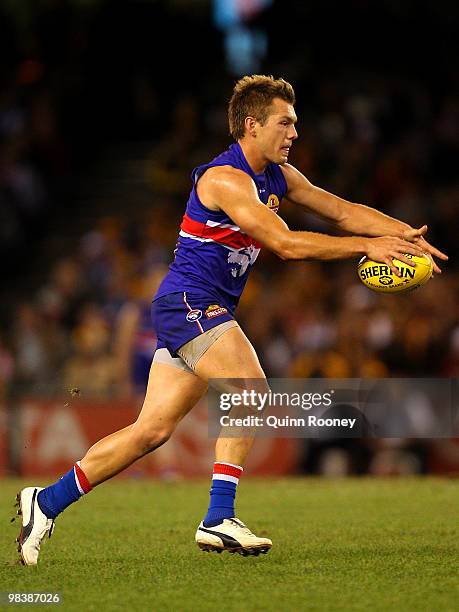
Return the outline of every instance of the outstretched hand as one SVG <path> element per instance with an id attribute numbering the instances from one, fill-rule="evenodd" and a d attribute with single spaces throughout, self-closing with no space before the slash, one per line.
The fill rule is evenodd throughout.
<path id="1" fill-rule="evenodd" d="M 416 265 L 413 261 L 405 256 L 409 254 L 419 256 L 423 254 L 422 248 L 413 241 L 412 242 L 399 238 L 391 236 L 384 236 L 368 239 L 367 244 L 366 253 L 369 259 L 377 262 L 384 263 L 391 269 L 394 275 L 398 276 L 402 275 L 394 263 L 393 259 L 397 259 L 412 267 Z"/>
<path id="2" fill-rule="evenodd" d="M 441 270 L 432 257 L 437 257 L 442 260 L 446 261 L 448 260 L 448 256 L 434 247 L 429 242 L 425 240 L 424 236 L 427 232 L 429 226 L 424 225 L 418 229 L 413 228 L 403 231 L 402 238 L 408 242 L 415 244 L 421 248 L 423 252 L 424 252 L 431 256 L 433 265 L 433 269 L 435 273 L 441 273 Z"/>

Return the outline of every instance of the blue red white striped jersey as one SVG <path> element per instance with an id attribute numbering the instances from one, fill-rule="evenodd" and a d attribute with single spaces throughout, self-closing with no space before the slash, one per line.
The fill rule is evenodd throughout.
<path id="1" fill-rule="evenodd" d="M 251 268 L 259 254 L 261 245 L 250 236 L 246 234 L 222 211 L 213 211 L 205 207 L 199 199 L 196 188 L 198 180 L 208 168 L 228 165 L 246 172 L 255 183 L 258 193 L 259 199 L 275 213 L 287 190 L 286 180 L 278 164 L 270 163 L 262 174 L 255 175 L 246 159 L 240 146 L 237 142 L 209 163 L 196 167 L 191 174 L 193 185 L 181 225 L 174 260 L 156 295 L 155 299 L 171 293 L 182 291 L 195 291 L 204 292 L 216 298 L 216 303 L 220 303 L 232 311 L 236 307 L 247 280 Z"/>

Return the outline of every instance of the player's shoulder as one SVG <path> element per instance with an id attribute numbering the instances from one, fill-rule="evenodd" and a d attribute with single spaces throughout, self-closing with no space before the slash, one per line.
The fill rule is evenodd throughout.
<path id="1" fill-rule="evenodd" d="M 284 176 L 286 182 L 287 188 L 289 192 L 297 188 L 303 188 L 308 182 L 305 176 L 294 166 L 288 163 L 279 166 Z"/>
<path id="2" fill-rule="evenodd" d="M 205 185 L 209 187 L 216 187 L 229 185 L 228 183 L 245 185 L 253 179 L 244 171 L 229 165 L 221 165 L 219 166 L 213 166 L 207 169 L 206 171 L 199 180 L 201 186 Z"/>
<path id="3" fill-rule="evenodd" d="M 217 181 L 221 179 L 226 179 L 231 178 L 235 179 L 244 178 L 250 178 L 246 172 L 240 169 L 230 165 L 220 165 L 218 166 L 213 166 L 207 169 L 201 178 L 207 177 L 207 179 L 213 181 Z"/>
<path id="4" fill-rule="evenodd" d="M 292 164 L 286 163 L 285 164 L 279 165 L 279 167 L 284 175 L 284 176 L 288 182 L 289 178 L 290 180 L 294 180 L 301 174 L 299 170 L 295 168 Z"/>

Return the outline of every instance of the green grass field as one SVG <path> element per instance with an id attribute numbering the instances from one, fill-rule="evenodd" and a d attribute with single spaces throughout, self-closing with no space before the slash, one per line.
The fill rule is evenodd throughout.
<path id="1" fill-rule="evenodd" d="M 194 532 L 207 504 L 208 481 L 168 484 L 151 481 L 113 481 L 102 486 L 69 509 L 58 520 L 53 538 L 45 544 L 38 567 L 18 566 L 15 543 L 19 522 L 12 523 L 14 496 L 21 484 L 17 481 L 0 481 L 1 558 L 0 565 L 0 591 L 43 592 L 61 591 L 64 603 L 59 610 L 131 610 L 135 611 L 172 610 L 233 610 L 237 611 L 274 610 L 457 610 L 459 600 L 458 577 L 458 521 L 459 493 L 456 481 L 439 479 L 380 480 L 358 479 L 332 481 L 311 479 L 251 480 L 245 478 L 239 487 L 238 516 L 259 534 L 268 534 L 274 541 L 270 554 L 252 557 L 201 552 L 194 543 Z M 38 609 L 56 609 L 55 605 Z"/>

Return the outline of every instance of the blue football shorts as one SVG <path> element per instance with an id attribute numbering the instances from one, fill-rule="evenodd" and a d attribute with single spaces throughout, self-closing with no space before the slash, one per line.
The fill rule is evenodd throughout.
<path id="1" fill-rule="evenodd" d="M 224 322 L 235 320 L 232 312 L 214 297 L 209 296 L 204 293 L 188 292 L 169 293 L 152 301 L 151 315 L 153 324 L 158 338 L 157 349 L 167 348 L 172 357 L 176 357 L 177 350 L 191 340 Z"/>

